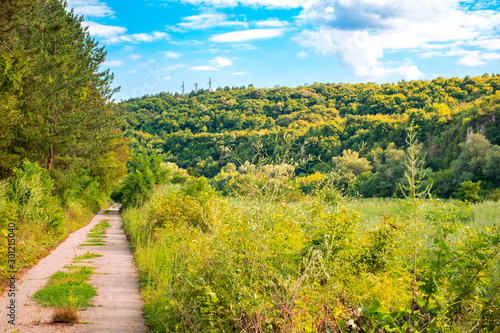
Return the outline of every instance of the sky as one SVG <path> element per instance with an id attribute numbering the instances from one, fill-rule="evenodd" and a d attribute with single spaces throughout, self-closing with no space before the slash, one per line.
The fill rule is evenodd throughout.
<path id="1" fill-rule="evenodd" d="M 500 72 L 500 0 L 209 0 L 68 0 L 68 11 L 71 7 L 76 14 L 84 16 L 83 25 L 107 52 L 106 62 L 101 65 L 102 70 L 109 68 L 115 74 L 113 86 L 122 88 L 114 97 L 116 101 L 160 92 L 181 93 L 183 81 L 186 94 L 195 89 L 208 89 L 209 79 L 214 90 L 218 87 L 236 87 L 252 85 L 258 88 L 272 88 L 278 86 L 294 87 L 316 82 L 327 83 L 397 82 L 401 80 L 410 80 L 473 76 Z"/>

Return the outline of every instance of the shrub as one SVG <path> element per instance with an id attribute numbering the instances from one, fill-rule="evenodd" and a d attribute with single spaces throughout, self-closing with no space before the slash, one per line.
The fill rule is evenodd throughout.
<path id="1" fill-rule="evenodd" d="M 495 201 L 493 202 L 499 202 L 500 200 L 500 189 L 497 188 L 492 190 L 488 193 L 487 194 L 486 193 L 485 200 Z"/>
<path id="2" fill-rule="evenodd" d="M 469 180 L 462 183 L 460 185 L 455 194 L 456 197 L 460 200 L 465 201 L 463 202 L 475 203 L 480 201 L 481 199 L 478 194 L 481 188 L 480 186 L 481 182 L 479 181 L 475 183 Z"/>

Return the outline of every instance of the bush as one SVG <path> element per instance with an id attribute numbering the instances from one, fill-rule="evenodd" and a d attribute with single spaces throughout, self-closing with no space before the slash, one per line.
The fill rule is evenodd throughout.
<path id="1" fill-rule="evenodd" d="M 500 200 L 500 189 L 497 188 L 492 190 L 488 193 L 486 194 L 485 199 L 486 200 L 497 202 L 499 202 Z"/>
<path id="2" fill-rule="evenodd" d="M 48 171 L 42 168 L 36 163 L 24 161 L 22 168 L 14 169 L 14 176 L 7 180 L 0 183 L 0 249 L 0 279 L 4 279 L 8 273 L 7 240 L 9 229 L 13 229 L 16 239 L 16 269 L 20 271 L 31 266 L 39 259 L 50 252 L 51 248 L 56 245 L 70 232 L 80 227 L 85 223 L 88 223 L 92 212 L 88 208 L 89 203 L 85 201 L 85 195 L 78 199 L 70 195 L 66 196 L 64 209 L 61 199 L 53 194 L 55 187 L 55 181 L 49 177 Z"/>
<path id="3" fill-rule="evenodd" d="M 459 187 L 455 193 L 455 197 L 462 201 L 471 203 L 475 203 L 480 201 L 481 199 L 478 193 L 480 193 L 479 192 L 481 188 L 480 186 L 481 182 L 479 181 L 475 183 L 469 180 L 462 183 L 461 183 Z"/>
<path id="4" fill-rule="evenodd" d="M 237 174 L 234 169 L 234 165 L 229 165 L 218 174 L 214 179 L 212 183 L 225 194 L 235 196 L 246 196 L 264 198 L 273 201 L 278 200 L 293 201 L 301 199 L 301 192 L 296 182 L 291 181 L 295 171 L 295 167 L 285 163 L 278 165 L 263 165 L 257 166 L 247 161 L 239 167 Z"/>

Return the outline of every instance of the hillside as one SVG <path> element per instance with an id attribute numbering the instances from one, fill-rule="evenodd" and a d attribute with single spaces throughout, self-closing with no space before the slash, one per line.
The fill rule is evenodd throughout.
<path id="1" fill-rule="evenodd" d="M 450 78 L 438 78 L 431 81 L 402 81 L 396 84 L 316 84 L 294 88 L 255 89 L 251 84 L 247 87 L 218 89 L 213 92 L 202 90 L 185 95 L 164 93 L 127 100 L 118 105 L 125 113 L 124 131 L 131 140 L 131 148 L 164 154 L 164 159 L 186 169 L 192 174 L 213 178 L 229 163 L 240 165 L 247 161 L 259 164 L 275 164 L 285 163 L 296 164 L 295 175 L 304 175 L 316 172 L 328 173 L 336 166 L 335 159 L 354 153 L 370 162 L 369 175 L 365 174 L 366 186 L 361 186 L 362 194 L 369 196 L 391 196 L 394 192 L 394 186 L 403 176 L 404 152 L 407 128 L 413 123 L 417 131 L 417 138 L 426 154 L 426 166 L 433 170 L 434 192 L 440 196 L 449 197 L 462 181 L 482 181 L 482 188 L 490 190 L 499 186 L 494 161 L 499 155 L 500 134 L 498 97 L 497 93 L 500 88 L 500 76 L 486 74 L 481 77 Z M 460 146 L 474 134 L 480 135 L 471 141 L 483 146 L 478 167 L 459 165 L 459 159 L 465 148 Z"/>

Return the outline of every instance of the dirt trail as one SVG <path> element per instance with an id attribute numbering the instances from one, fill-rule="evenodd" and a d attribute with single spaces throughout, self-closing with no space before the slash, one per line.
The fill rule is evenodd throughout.
<path id="1" fill-rule="evenodd" d="M 128 246 L 128 242 L 121 226 L 121 218 L 118 212 L 118 206 L 112 206 L 106 216 L 103 210 L 93 218 L 90 224 L 73 233 L 50 254 L 24 275 L 21 281 L 17 281 L 15 302 L 16 306 L 16 326 L 9 324 L 7 315 L 10 299 L 5 291 L 0 298 L 0 332 L 38 333 L 65 332 L 77 333 L 84 332 L 132 332 L 136 333 L 147 332 L 147 327 L 142 312 L 142 304 L 133 256 Z M 93 258 L 91 263 L 86 264 L 94 267 L 96 272 L 89 281 L 97 290 L 97 294 L 92 301 L 95 306 L 79 312 L 80 320 L 86 324 L 66 325 L 58 325 L 50 324 L 52 309 L 39 306 L 31 299 L 34 293 L 45 285 L 50 277 L 59 270 L 64 270 L 63 266 L 71 264 L 75 256 L 83 254 L 88 251 L 100 254 L 103 257 Z M 103 219 L 109 220 L 110 227 L 106 232 L 107 238 L 105 238 L 106 246 L 87 246 L 79 247 L 87 238 L 87 232 Z"/>

